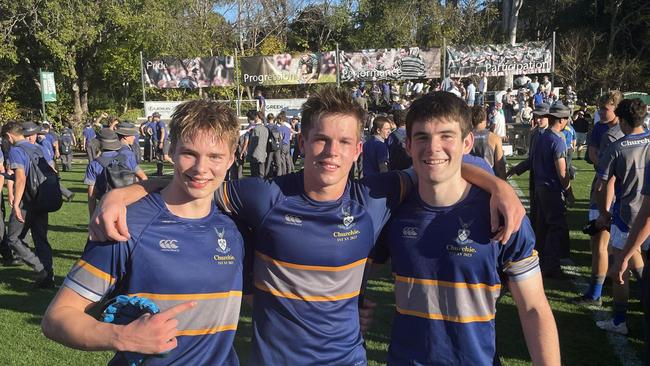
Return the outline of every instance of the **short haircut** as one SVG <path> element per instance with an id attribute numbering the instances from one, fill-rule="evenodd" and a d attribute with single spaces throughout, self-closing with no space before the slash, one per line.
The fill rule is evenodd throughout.
<path id="1" fill-rule="evenodd" d="M 396 110 L 394 111 L 393 112 L 393 120 L 395 123 L 397 127 L 399 127 L 404 126 L 406 122 L 405 121 L 406 111 L 404 110 Z"/>
<path id="2" fill-rule="evenodd" d="M 10 120 L 2 126 L 2 135 L 4 136 L 8 134 L 17 135 L 22 135 L 22 124 L 14 120 Z"/>
<path id="3" fill-rule="evenodd" d="M 170 134 L 171 144 L 174 149 L 183 138 L 194 138 L 198 132 L 212 132 L 216 135 L 218 139 L 226 143 L 232 153 L 234 150 L 239 138 L 239 122 L 235 112 L 231 108 L 224 104 L 212 101 L 204 100 L 192 100 L 184 103 L 178 106 L 171 117 L 170 125 Z"/>
<path id="4" fill-rule="evenodd" d="M 268 121 L 275 119 L 275 117 L 272 113 L 268 113 L 266 118 L 268 119 L 266 120 L 270 120 Z"/>
<path id="5" fill-rule="evenodd" d="M 250 120 L 255 120 L 257 116 L 257 112 L 254 110 L 249 110 L 247 113 L 247 118 Z"/>
<path id="6" fill-rule="evenodd" d="M 473 106 L 472 108 L 471 106 L 472 122 L 472 127 L 475 128 L 481 123 L 485 121 L 487 121 L 487 112 L 486 112 L 484 107 L 480 106 Z"/>
<path id="7" fill-rule="evenodd" d="M 348 115 L 356 119 L 357 123 L 357 129 L 359 138 L 361 137 L 363 129 L 363 124 L 365 113 L 364 109 L 353 99 L 350 93 L 343 89 L 338 90 L 334 87 L 327 86 L 323 88 L 309 97 L 302 107 L 302 123 L 301 127 L 302 133 L 306 136 L 317 121 L 325 115 L 339 114 Z"/>
<path id="8" fill-rule="evenodd" d="M 647 113 L 647 106 L 642 100 L 638 98 L 632 99 L 626 99 L 621 101 L 618 105 L 615 110 L 615 115 L 621 120 L 625 121 L 625 123 L 634 128 L 643 125 L 643 123 Z"/>
<path id="9" fill-rule="evenodd" d="M 371 134 L 375 134 L 387 123 L 391 124 L 391 120 L 387 117 L 381 116 L 379 116 L 374 119 Z"/>
<path id="10" fill-rule="evenodd" d="M 407 114 L 406 119 L 407 138 L 411 137 L 412 130 L 415 123 L 424 123 L 436 118 L 443 118 L 453 122 L 459 123 L 463 139 L 467 136 L 471 130 L 471 119 L 472 117 L 470 109 L 463 100 L 450 92 L 439 91 L 427 94 L 415 100 L 411 105 Z"/>
<path id="11" fill-rule="evenodd" d="M 600 97 L 598 106 L 602 108 L 603 107 L 607 105 L 612 105 L 615 107 L 617 107 L 619 103 L 623 100 L 623 94 L 619 91 L 615 90 L 617 91 L 610 91 L 609 93 L 604 95 Z"/>

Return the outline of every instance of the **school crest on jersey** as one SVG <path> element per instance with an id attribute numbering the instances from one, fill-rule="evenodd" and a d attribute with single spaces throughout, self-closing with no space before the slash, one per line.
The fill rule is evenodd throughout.
<path id="1" fill-rule="evenodd" d="M 459 218 L 460 224 L 460 228 L 457 233 L 456 243 L 463 245 L 463 244 L 467 244 L 472 240 L 469 240 L 469 235 L 470 237 L 471 232 L 469 228 L 473 222 L 473 220 L 467 223 L 463 222 L 462 218 Z"/>
<path id="2" fill-rule="evenodd" d="M 227 246 L 227 241 L 225 238 L 225 228 L 214 228 L 218 238 L 217 241 L 218 248 L 217 246 L 217 252 L 224 254 L 229 253 L 231 249 Z"/>
<path id="3" fill-rule="evenodd" d="M 351 208 L 349 204 L 348 205 L 344 205 L 341 210 L 342 214 L 342 226 L 338 226 L 344 229 L 346 229 L 352 227 L 354 222 L 354 216 L 352 216 L 351 212 Z"/>

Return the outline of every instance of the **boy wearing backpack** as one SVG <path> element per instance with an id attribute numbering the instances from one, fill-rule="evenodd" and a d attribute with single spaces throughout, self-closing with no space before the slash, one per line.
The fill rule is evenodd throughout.
<path id="1" fill-rule="evenodd" d="M 70 124 L 70 123 L 66 121 L 62 123 L 64 127 L 59 140 L 59 149 L 62 166 L 64 171 L 72 171 L 73 148 L 76 144 L 76 140 Z"/>
<path id="2" fill-rule="evenodd" d="M 56 173 L 45 160 L 41 147 L 35 144 L 37 134 L 41 127 L 29 121 L 21 125 L 16 122 L 9 122 L 3 128 L 3 133 L 12 145 L 8 155 L 9 168 L 14 172 L 15 181 L 13 187 L 12 213 L 9 220 L 7 239 L 9 246 L 15 250 L 27 264 L 37 272 L 35 286 L 41 288 L 51 288 L 55 287 L 53 270 L 52 249 L 47 238 L 48 222 L 48 213 L 57 210 L 61 205 L 61 193 Z M 29 250 L 23 241 L 26 231 L 30 229 L 35 246 L 36 258 Z"/>
<path id="3" fill-rule="evenodd" d="M 268 122 L 266 126 L 268 130 L 268 139 L 266 148 L 267 150 L 267 157 L 265 167 L 265 176 L 268 178 L 284 175 L 284 161 L 282 158 L 282 134 L 278 125 L 279 119 L 274 118 L 273 114 L 269 114 L 267 117 Z M 275 175 L 273 171 L 273 164 L 275 167 Z"/>
<path id="4" fill-rule="evenodd" d="M 91 217 L 98 201 L 104 193 L 113 188 L 125 186 L 135 182 L 136 177 L 140 180 L 146 180 L 147 177 L 137 163 L 134 153 L 129 148 L 129 140 L 134 140 L 134 134 L 125 129 L 114 131 L 105 127 L 98 133 L 97 137 L 101 145 L 101 155 L 91 162 L 86 169 L 86 175 L 84 180 L 84 184 L 88 185 L 88 206 Z"/>

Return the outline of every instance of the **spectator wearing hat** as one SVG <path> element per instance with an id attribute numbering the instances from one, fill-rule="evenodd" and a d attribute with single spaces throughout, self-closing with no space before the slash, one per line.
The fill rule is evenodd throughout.
<path id="1" fill-rule="evenodd" d="M 141 161 L 141 152 L 139 142 L 140 134 L 138 129 L 133 122 L 129 121 L 125 121 L 118 123 L 116 132 L 120 137 L 124 136 L 128 137 L 128 146 L 135 156 L 138 165 Z"/>
<path id="2" fill-rule="evenodd" d="M 529 170 L 529 181 L 530 213 L 531 224 L 535 225 L 536 215 L 535 187 L 534 180 L 535 174 L 532 162 L 532 154 L 536 147 L 537 142 L 540 137 L 545 131 L 548 126 L 548 115 L 550 107 L 547 103 L 542 103 L 535 108 L 532 113 L 534 117 L 534 126 L 530 133 L 529 142 L 528 154 L 527 158 L 508 171 L 505 177 L 510 178 L 513 174 L 520 175 Z"/>
<path id="3" fill-rule="evenodd" d="M 534 178 L 536 207 L 536 231 L 537 241 L 536 248 L 540 256 L 540 263 L 543 276 L 548 277 L 558 277 L 562 274 L 560 266 L 560 259 L 564 256 L 562 251 L 568 249 L 569 235 L 564 198 L 566 193 L 570 190 L 570 181 L 567 162 L 567 151 L 563 131 L 570 117 L 570 109 L 561 103 L 556 103 L 548 110 L 549 126 L 539 138 L 532 152 L 532 164 L 535 174 Z"/>
<path id="4" fill-rule="evenodd" d="M 8 166 L 14 174 L 15 180 L 12 185 L 8 185 L 8 189 L 12 210 L 8 223 L 7 240 L 9 247 L 13 249 L 19 258 L 34 269 L 37 274 L 35 285 L 40 288 L 54 288 L 54 276 L 51 246 L 47 238 L 48 222 L 48 212 L 42 212 L 35 207 L 29 207 L 24 204 L 23 195 L 26 191 L 28 178 L 30 173 L 30 163 L 33 156 L 43 156 L 42 148 L 36 145 L 37 134 L 40 130 L 39 126 L 31 121 L 22 124 L 12 121 L 3 126 L 3 134 L 12 145 L 8 155 Z M 35 248 L 35 257 L 24 241 L 26 231 L 30 229 Z"/>
<path id="5" fill-rule="evenodd" d="M 133 142 L 133 135 L 127 135 L 131 130 L 117 128 L 121 135 L 106 127 L 99 131 L 97 136 L 101 146 L 101 155 L 91 162 L 87 167 L 84 182 L 88 187 L 88 201 L 89 215 L 92 216 L 96 206 L 97 201 L 110 189 L 104 170 L 108 168 L 113 161 L 118 160 L 118 156 L 121 155 L 126 165 L 135 175 L 140 180 L 146 180 L 147 177 L 137 163 L 134 154 L 131 150 L 128 145 Z"/>

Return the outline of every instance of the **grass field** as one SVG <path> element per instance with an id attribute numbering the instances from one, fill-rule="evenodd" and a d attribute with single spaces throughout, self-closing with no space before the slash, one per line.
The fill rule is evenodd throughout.
<path id="1" fill-rule="evenodd" d="M 632 284 L 633 293 L 628 320 L 629 336 L 609 336 L 595 326 L 595 320 L 608 316 L 611 298 L 606 296 L 603 310 L 593 311 L 573 305 L 568 301 L 584 289 L 589 278 L 590 255 L 588 237 L 580 232 L 580 228 L 586 223 L 589 187 L 593 176 L 591 168 L 582 161 L 575 161 L 578 173 L 573 185 L 577 203 L 569 212 L 572 249 L 571 255 L 577 266 L 563 268 L 571 273 L 562 279 L 545 281 L 546 292 L 553 308 L 559 331 L 563 365 L 634 365 L 643 358 L 643 323 L 641 307 L 636 297 L 636 283 Z M 36 290 L 32 288 L 31 271 L 27 266 L 17 267 L 0 267 L 0 365 L 97 365 L 106 363 L 111 355 L 106 352 L 87 353 L 65 348 L 46 339 L 41 334 L 39 325 L 43 314 L 56 290 Z M 76 196 L 72 203 L 65 203 L 61 211 L 50 215 L 49 237 L 54 249 L 54 262 L 57 283 L 61 283 L 65 275 L 80 254 L 85 244 L 88 218 L 85 189 L 82 182 L 85 164 L 76 164 L 73 171 L 62 174 L 63 184 L 75 192 Z M 388 346 L 393 308 L 392 281 L 388 270 L 384 270 L 377 279 L 369 281 L 367 296 L 379 303 L 374 324 L 366 336 L 370 365 L 384 364 Z M 506 295 L 499 301 L 497 323 L 498 350 L 504 365 L 526 365 L 530 362 L 515 306 L 510 296 Z M 243 362 L 247 359 L 251 336 L 251 324 L 250 311 L 244 307 L 236 339 L 236 349 Z M 523 199 L 527 198 L 527 175 L 513 179 L 523 192 Z M 608 280 L 604 293 L 609 296 L 611 292 Z M 145 168 L 151 172 L 154 168 L 146 164 Z M 517 163 L 515 158 L 509 163 Z"/>

